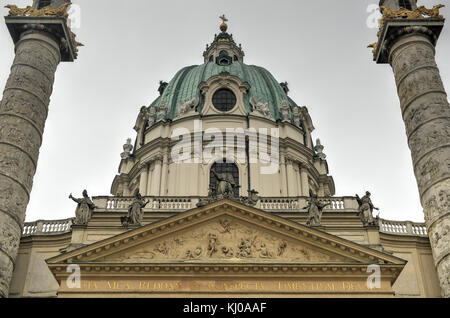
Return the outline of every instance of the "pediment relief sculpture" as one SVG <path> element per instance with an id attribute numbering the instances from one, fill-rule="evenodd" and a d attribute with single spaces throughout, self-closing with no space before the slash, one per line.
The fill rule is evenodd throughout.
<path id="1" fill-rule="evenodd" d="M 258 228 L 254 225 L 245 223 L 228 216 L 221 216 L 200 225 L 147 243 L 143 246 L 139 246 L 122 252 L 104 257 L 101 262 L 125 262 L 136 263 L 176 261 L 181 262 L 197 261 L 204 262 L 234 262 L 239 261 L 274 262 L 312 262 L 316 263 L 327 262 L 350 262 L 344 257 L 310 245 L 306 243 L 294 240 L 276 233 Z"/>

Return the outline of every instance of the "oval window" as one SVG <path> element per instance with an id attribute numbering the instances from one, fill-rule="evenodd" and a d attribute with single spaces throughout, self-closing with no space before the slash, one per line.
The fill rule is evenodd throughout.
<path id="1" fill-rule="evenodd" d="M 227 89 L 218 89 L 214 94 L 212 98 L 212 102 L 215 108 L 220 111 L 225 111 L 223 112 L 229 111 L 235 107 L 236 103 L 236 97 L 234 93 L 231 90 Z"/>

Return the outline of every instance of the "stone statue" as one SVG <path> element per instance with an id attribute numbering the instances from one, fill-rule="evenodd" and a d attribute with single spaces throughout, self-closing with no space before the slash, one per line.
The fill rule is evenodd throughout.
<path id="1" fill-rule="evenodd" d="M 253 106 L 254 110 L 255 111 L 259 113 L 263 116 L 269 118 L 271 118 L 270 108 L 269 107 L 269 103 L 264 103 L 262 102 L 262 98 L 258 98 L 256 101 L 252 96 L 250 99 L 250 104 Z"/>
<path id="2" fill-rule="evenodd" d="M 179 113 L 180 115 L 188 112 L 197 107 L 199 103 L 200 99 L 198 95 L 197 96 L 193 98 L 190 100 L 185 101 L 181 101 L 178 103 L 178 107 Z"/>
<path id="3" fill-rule="evenodd" d="M 289 91 L 288 84 L 287 82 L 284 82 L 280 83 L 280 85 L 286 94 L 288 94 Z"/>
<path id="4" fill-rule="evenodd" d="M 130 157 L 131 156 L 131 152 L 133 148 L 133 146 L 131 144 L 131 140 L 132 139 L 128 138 L 126 144 L 123 145 L 123 150 L 124 150 L 121 154 L 121 158 L 124 159 L 126 159 Z"/>
<path id="5" fill-rule="evenodd" d="M 301 112 L 301 108 L 299 107 L 293 107 L 292 112 L 293 121 L 295 126 L 300 127 L 301 127 L 301 119 L 302 115 Z"/>
<path id="6" fill-rule="evenodd" d="M 163 93 L 165 89 L 168 85 L 168 83 L 163 81 L 160 81 L 158 91 L 160 95 L 160 97 Z"/>
<path id="7" fill-rule="evenodd" d="M 82 192 L 83 198 L 78 199 L 73 197 L 71 193 L 68 197 L 77 203 L 78 203 L 75 214 L 76 214 L 76 218 L 74 222 L 77 225 L 86 225 L 89 221 L 92 215 L 92 210 L 96 207 L 89 197 L 86 189 Z"/>
<path id="8" fill-rule="evenodd" d="M 283 100 L 280 109 L 281 111 L 282 121 L 289 121 L 289 110 L 290 108 L 288 102 L 285 100 Z"/>
<path id="9" fill-rule="evenodd" d="M 133 201 L 128 208 L 128 216 L 121 219 L 122 223 L 122 225 L 126 226 L 129 225 L 141 225 L 141 222 L 143 218 L 143 213 L 142 209 L 150 202 L 148 201 L 144 202 L 141 195 L 137 193 Z"/>
<path id="10" fill-rule="evenodd" d="M 234 197 L 234 189 L 240 187 L 240 186 L 235 184 L 234 178 L 231 173 L 222 173 L 218 174 L 213 170 L 211 170 L 211 172 L 217 180 L 217 184 L 216 193 L 219 198 L 224 197 Z"/>
<path id="11" fill-rule="evenodd" d="M 167 105 L 165 101 L 162 101 L 160 105 L 159 106 L 159 112 L 157 114 L 157 120 L 165 120 L 166 118 L 167 113 L 168 109 Z"/>
<path id="12" fill-rule="evenodd" d="M 311 197 L 308 203 L 308 206 L 303 209 L 307 209 L 309 215 L 306 224 L 308 226 L 320 226 L 322 213 L 323 209 L 327 206 L 331 204 L 329 203 L 323 204 L 319 202 L 317 194 L 315 194 L 310 191 L 310 197 Z"/>
<path id="13" fill-rule="evenodd" d="M 373 214 L 373 209 L 378 210 L 380 210 L 378 208 L 374 207 L 370 198 L 371 194 L 368 190 L 365 196 L 364 195 L 361 199 L 356 193 L 356 198 L 359 205 L 359 215 L 364 226 L 369 226 L 373 225 L 374 226 L 378 225 L 374 218 L 373 217 L 372 212 Z"/>

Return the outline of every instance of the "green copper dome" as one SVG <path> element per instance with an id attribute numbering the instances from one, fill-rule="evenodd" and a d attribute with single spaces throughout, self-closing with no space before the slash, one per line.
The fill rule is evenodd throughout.
<path id="1" fill-rule="evenodd" d="M 213 76 L 225 72 L 237 77 L 243 82 L 247 82 L 251 87 L 249 91 L 245 96 L 245 107 L 249 113 L 252 108 L 249 102 L 252 96 L 256 100 L 261 99 L 265 103 L 269 103 L 270 111 L 273 118 L 277 119 L 281 119 L 280 107 L 283 100 L 285 100 L 292 106 L 296 106 L 294 102 L 289 98 L 282 87 L 268 71 L 262 67 L 251 65 L 247 65 L 239 61 L 234 61 L 229 65 L 219 65 L 213 62 L 208 62 L 201 65 L 186 67 L 180 70 L 170 82 L 164 90 L 162 95 L 151 104 L 151 106 L 159 106 L 164 103 L 167 107 L 167 112 L 166 119 L 174 119 L 178 114 L 178 105 L 200 96 L 200 103 L 198 111 L 201 111 L 204 102 L 199 89 L 199 84 L 206 81 Z"/>

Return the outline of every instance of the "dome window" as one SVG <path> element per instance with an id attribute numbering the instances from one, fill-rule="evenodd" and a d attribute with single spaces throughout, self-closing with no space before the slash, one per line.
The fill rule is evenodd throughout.
<path id="1" fill-rule="evenodd" d="M 231 65 L 233 61 L 232 58 L 233 57 L 230 57 L 227 51 L 223 50 L 219 53 L 219 55 L 216 59 L 216 64 L 220 65 L 221 66 L 226 66 Z"/>
<path id="2" fill-rule="evenodd" d="M 235 95 L 231 90 L 227 89 L 218 89 L 214 94 L 212 98 L 212 102 L 214 106 L 217 110 L 225 112 L 229 111 L 235 107 L 237 100 Z"/>

